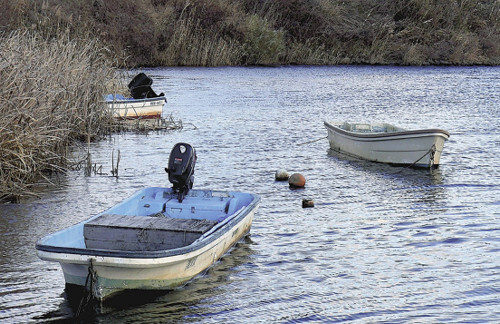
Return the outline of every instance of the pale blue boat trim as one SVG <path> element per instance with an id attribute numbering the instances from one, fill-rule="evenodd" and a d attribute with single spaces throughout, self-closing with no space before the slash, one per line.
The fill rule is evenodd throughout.
<path id="1" fill-rule="evenodd" d="M 215 226 L 220 226 L 210 235 L 204 237 L 187 246 L 175 249 L 156 251 L 125 251 L 97 249 L 57 246 L 45 243 L 51 239 L 78 226 L 83 226 L 87 222 L 98 217 L 108 211 L 105 211 L 91 218 L 70 227 L 47 236 L 39 240 L 36 244 L 36 249 L 42 251 L 56 253 L 62 253 L 80 255 L 127 258 L 136 259 L 160 258 L 186 254 L 200 249 L 216 240 L 237 224 L 244 220 L 247 215 L 252 212 L 254 208 L 260 203 L 260 197 L 250 193 L 226 192 L 230 195 L 236 196 L 240 195 L 248 195 L 252 197 L 251 201 L 247 206 L 231 215 L 230 215 L 222 222 Z M 116 209 L 128 202 L 135 199 L 144 194 L 146 189 L 156 189 L 171 192 L 171 188 L 150 187 L 137 192 L 127 199 L 109 209 Z M 208 190 L 213 193 L 221 192 Z M 201 190 L 191 190 L 194 191 L 203 191 Z"/>
<path id="2" fill-rule="evenodd" d="M 148 102 L 152 101 L 163 100 L 166 102 L 167 100 L 165 96 L 161 96 L 152 98 L 137 99 L 124 97 L 123 95 L 119 94 L 109 94 L 105 96 L 105 101 L 108 103 L 113 103 L 118 104 L 122 103 L 141 102 Z"/>

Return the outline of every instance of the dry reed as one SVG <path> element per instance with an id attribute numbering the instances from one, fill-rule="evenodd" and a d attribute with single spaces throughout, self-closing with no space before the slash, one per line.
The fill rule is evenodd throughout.
<path id="1" fill-rule="evenodd" d="M 67 34 L 54 38 L 44 38 L 35 32 L 25 31 L 16 31 L 9 34 L 0 34 L 0 79 L 2 83 L 0 90 L 0 176 L 0 199 L 11 199 L 32 195 L 31 186 L 36 182 L 49 180 L 47 175 L 54 171 L 64 171 L 68 166 L 68 146 L 76 140 L 92 141 L 97 135 L 104 133 L 111 117 L 103 108 L 102 99 L 110 80 L 116 79 L 116 73 L 105 58 L 105 50 L 98 42 L 91 40 L 69 40 Z"/>
<path id="2" fill-rule="evenodd" d="M 169 42 L 164 51 L 159 54 L 159 64 L 167 66 L 212 66 L 231 65 L 236 61 L 240 61 L 241 51 L 240 47 L 236 41 L 223 39 L 217 31 L 203 31 L 199 21 L 194 18 L 190 17 L 181 19 L 175 22 L 175 26 Z"/>
<path id="3" fill-rule="evenodd" d="M 46 35 L 57 35 L 68 29 L 73 40 L 91 32 L 111 48 L 110 56 L 122 55 L 121 67 L 190 65 L 197 66 L 284 64 L 384 64 L 417 65 L 442 64 L 449 65 L 500 64 L 500 30 L 499 25 L 500 1 L 367 0 L 336 1 L 322 0 L 264 0 L 256 2 L 249 0 L 177 0 L 173 1 L 157 0 L 151 1 L 109 0 L 105 1 L 47 0 L 42 1 L 0 0 L 4 12 L 0 17 L 0 30 L 14 30 L 25 25 Z"/>

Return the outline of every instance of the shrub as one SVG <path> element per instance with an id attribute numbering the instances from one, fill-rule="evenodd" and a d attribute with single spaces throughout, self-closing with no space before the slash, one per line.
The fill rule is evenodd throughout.
<path id="1" fill-rule="evenodd" d="M 358 0 L 342 1 L 320 0 L 196 0 L 168 0 L 136 1 L 126 0 L 60 1 L 0 0 L 3 13 L 0 17 L 0 30 L 9 31 L 22 27 L 36 30 L 44 35 L 53 37 L 67 30 L 71 38 L 86 38 L 89 33 L 103 41 L 110 50 L 109 55 L 123 67 L 170 65 L 199 65 L 203 66 L 224 65 L 275 64 L 322 62 L 321 64 L 354 63 L 369 64 L 409 64 L 414 61 L 423 64 L 500 64 L 500 35 L 498 23 L 500 1 L 477 1 L 465 0 L 447 1 L 425 0 Z M 453 45 L 470 52 L 463 55 L 452 49 Z"/>
<path id="2" fill-rule="evenodd" d="M 244 41 L 244 50 L 246 58 L 244 63 L 250 65 L 261 64 L 266 65 L 279 64 L 281 55 L 283 54 L 285 48 L 284 39 L 284 32 L 281 30 L 273 30 L 267 22 L 256 15 L 251 15 L 246 22 L 246 29 Z"/>

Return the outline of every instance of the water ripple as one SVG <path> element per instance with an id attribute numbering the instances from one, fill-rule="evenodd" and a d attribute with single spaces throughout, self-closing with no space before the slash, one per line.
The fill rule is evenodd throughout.
<path id="1" fill-rule="evenodd" d="M 91 145 L 92 161 L 110 171 L 112 151 L 121 151 L 120 177 L 100 176 L 84 177 L 80 172 L 71 172 L 57 180 L 62 186 L 42 190 L 40 199 L 0 207 L 0 234 L 3 239 L 0 249 L 0 322 L 72 322 L 79 299 L 64 291 L 64 278 L 58 264 L 43 262 L 36 257 L 34 247 L 37 238 L 85 219 L 113 205 L 144 186 L 170 186 L 162 168 L 166 165 L 171 147 L 178 142 L 189 142 L 196 147 L 198 155 L 194 187 L 248 191 L 261 195 L 262 202 L 253 224 L 250 237 L 241 242 L 210 269 L 179 289 L 162 293 L 143 292 L 124 294 L 85 313 L 82 322 L 239 322 L 257 323 L 348 322 L 372 323 L 443 322 L 496 322 L 500 320 L 499 206 L 500 180 L 499 157 L 500 91 L 492 83 L 500 78 L 498 67 L 439 68 L 342 67 L 213 68 L 169 68 L 144 70 L 155 79 L 154 87 L 169 97 L 167 112 L 191 125 L 178 132 L 116 135 Z M 330 151 L 326 139 L 303 144 L 326 136 L 323 120 L 383 121 L 409 128 L 444 128 L 452 134 L 442 154 L 441 167 L 432 171 L 392 167 L 360 160 Z M 305 188 L 291 191 L 287 183 L 274 181 L 275 170 L 303 173 L 307 180 Z M 315 200 L 315 208 L 301 208 L 303 198 Z"/>

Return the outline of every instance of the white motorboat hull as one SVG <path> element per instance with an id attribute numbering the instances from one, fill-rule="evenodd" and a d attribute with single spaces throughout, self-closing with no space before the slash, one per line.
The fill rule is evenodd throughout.
<path id="1" fill-rule="evenodd" d="M 254 195 L 245 194 L 247 202 L 250 195 L 252 199 L 246 207 L 237 206 L 238 211 L 234 212 L 234 207 L 228 207 L 231 211 L 229 217 L 215 226 L 190 245 L 169 250 L 153 251 L 123 251 L 87 248 L 84 242 L 84 225 L 99 217 L 102 213 L 74 226 L 48 236 L 37 243 L 37 253 L 41 260 L 59 262 L 62 268 L 66 284 L 80 286 L 92 289 L 91 293 L 95 298 L 102 300 L 120 291 L 131 289 L 158 290 L 168 290 L 182 285 L 211 266 L 233 246 L 249 232 L 260 198 Z M 154 213 L 156 206 L 161 207 L 165 202 L 152 197 L 156 194 L 140 191 L 120 205 L 107 211 L 114 213 L 118 211 L 131 211 L 130 214 L 135 213 L 134 209 L 148 209 Z M 188 215 L 192 208 L 211 214 L 209 210 L 202 210 L 203 206 L 199 204 L 194 207 L 186 207 Z M 213 191 L 200 191 L 192 190 L 193 194 L 204 197 Z M 186 205 L 176 204 L 172 210 L 177 210 Z M 229 196 L 216 196 L 221 201 Z M 149 188 L 157 191 L 170 189 L 158 188 Z M 189 201 L 190 197 L 186 197 L 184 201 Z M 172 199 L 167 197 L 165 201 Z M 222 192 L 213 192 L 217 194 Z"/>
<path id="2" fill-rule="evenodd" d="M 387 124 L 353 124 L 329 122 L 324 122 L 328 132 L 328 138 L 331 149 L 337 151 L 359 158 L 371 161 L 391 164 L 394 165 L 402 165 L 418 167 L 438 167 L 445 142 L 448 139 L 449 135 L 446 131 L 438 129 L 431 129 L 407 131 Z M 351 126 L 366 126 L 353 130 Z M 386 130 L 390 128 L 390 132 L 377 130 Z"/>
<path id="3" fill-rule="evenodd" d="M 115 118 L 120 119 L 160 119 L 162 116 L 163 109 L 167 101 L 165 97 L 160 97 L 141 99 L 122 99 L 107 100 L 106 103 L 107 107 Z"/>
<path id="4" fill-rule="evenodd" d="M 254 212 L 247 215 L 242 221 L 234 226 L 223 236 L 202 249 L 185 254 L 155 259 L 134 259 L 70 254 L 62 255 L 57 253 L 38 251 L 38 256 L 43 260 L 60 262 L 66 283 L 81 286 L 85 286 L 89 270 L 90 259 L 93 269 L 97 275 L 96 280 L 93 284 L 93 296 L 99 299 L 104 299 L 110 295 L 125 289 L 147 289 L 157 290 L 172 289 L 185 283 L 212 265 L 246 234 L 249 232 Z"/>

